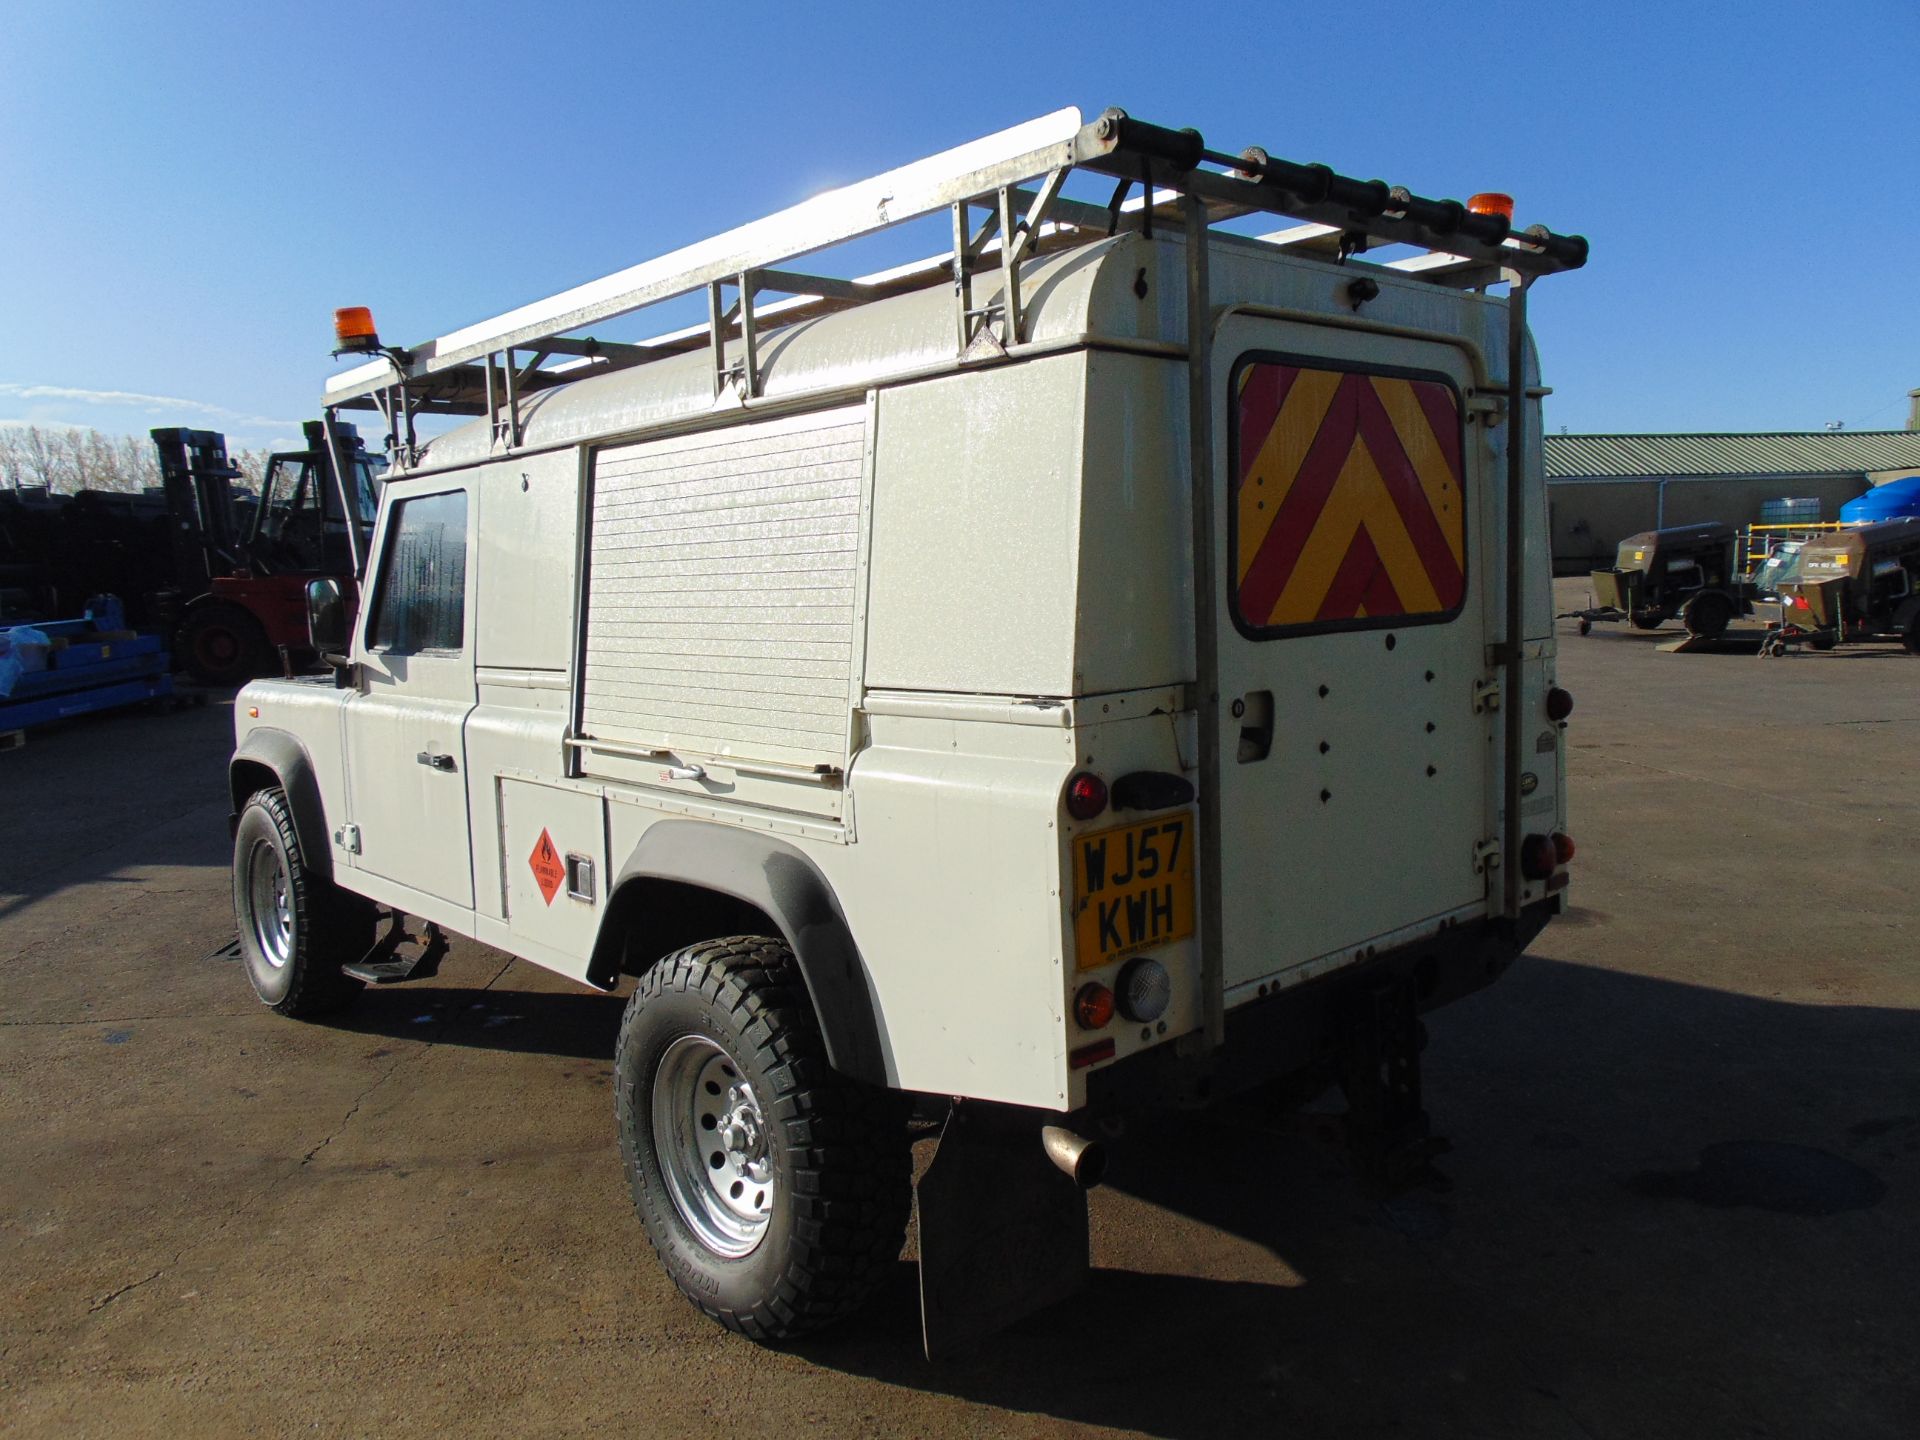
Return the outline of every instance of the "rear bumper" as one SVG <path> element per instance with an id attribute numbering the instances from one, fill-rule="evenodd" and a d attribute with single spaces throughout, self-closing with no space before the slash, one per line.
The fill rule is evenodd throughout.
<path id="1" fill-rule="evenodd" d="M 1225 1044 L 1215 1056 L 1189 1052 L 1181 1043 L 1156 1046 L 1087 1075 L 1087 1113 L 1137 1113 L 1208 1102 L 1335 1062 L 1343 1019 L 1385 985 L 1411 984 L 1421 1014 L 1442 1007 L 1489 985 L 1507 970 L 1562 906 L 1558 895 L 1528 906 L 1518 921 L 1492 920 L 1457 927 L 1228 1011 Z"/>

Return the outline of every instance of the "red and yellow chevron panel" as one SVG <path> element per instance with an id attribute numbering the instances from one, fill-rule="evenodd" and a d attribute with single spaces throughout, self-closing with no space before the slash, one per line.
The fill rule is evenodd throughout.
<path id="1" fill-rule="evenodd" d="M 1460 413 L 1454 391 L 1443 382 L 1260 361 L 1244 364 L 1237 373 L 1234 513 L 1236 613 L 1251 630 L 1443 615 L 1457 609 L 1464 597 L 1465 559 Z"/>

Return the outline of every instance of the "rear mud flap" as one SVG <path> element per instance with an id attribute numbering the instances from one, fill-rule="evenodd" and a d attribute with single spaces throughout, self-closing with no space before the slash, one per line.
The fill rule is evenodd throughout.
<path id="1" fill-rule="evenodd" d="M 1088 1208 L 1085 1192 L 1047 1157 L 1036 1126 L 957 1106 L 946 1122 L 933 1160 L 916 1186 L 923 1335 L 928 1359 L 949 1355 L 1081 1290 L 1090 1270 Z"/>

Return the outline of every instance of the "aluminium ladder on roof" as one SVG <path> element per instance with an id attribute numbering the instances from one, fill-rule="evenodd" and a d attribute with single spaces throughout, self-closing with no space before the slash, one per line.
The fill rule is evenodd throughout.
<path id="1" fill-rule="evenodd" d="M 519 439 L 518 400 L 526 392 L 706 346 L 713 350 L 716 394 L 731 384 L 748 400 L 758 396 L 756 322 L 788 322 L 952 279 L 957 353 L 963 353 L 997 320 L 996 351 L 1024 337 L 1017 269 L 1028 257 L 1130 230 L 1179 225 L 1185 198 L 1201 200 L 1207 225 L 1261 211 L 1302 222 L 1260 238 L 1278 247 L 1345 257 L 1379 244 L 1407 244 L 1428 251 L 1391 268 L 1462 288 L 1579 266 L 1585 260 L 1586 242 L 1537 228 L 1515 233 L 1502 216 L 1472 214 L 1456 202 L 1427 200 L 1382 182 L 1354 180 L 1325 168 L 1272 160 L 1259 148 L 1231 156 L 1209 151 L 1197 131 L 1169 131 L 1110 109 L 1085 125 L 1077 108 L 1067 108 L 798 204 L 773 215 L 406 349 L 394 348 L 328 382 L 325 405 L 381 409 L 400 459 L 413 459 L 412 417 L 421 413 L 489 415 L 498 439 L 511 448 Z M 944 210 L 952 216 L 953 244 L 949 254 L 850 281 L 799 273 L 783 268 L 806 255 Z M 638 344 L 569 337 L 571 332 L 704 289 L 709 297 L 709 323 Z M 1075 168 L 1116 179 L 1119 187 L 1106 207 L 1065 198 L 1061 186 Z M 1000 302 L 986 311 L 973 307 L 972 277 L 996 265 L 1004 275 Z M 756 308 L 756 297 L 769 291 L 789 298 Z"/>
<path id="2" fill-rule="evenodd" d="M 1215 476 L 1209 227 L 1257 212 L 1290 217 L 1297 226 L 1262 238 L 1275 245 L 1348 257 L 1376 245 L 1403 244 L 1429 252 L 1394 267 L 1432 282 L 1463 289 L 1508 283 L 1504 416 L 1507 429 L 1503 629 L 1490 658 L 1502 674 L 1503 758 L 1499 915 L 1518 919 L 1523 902 L 1519 863 L 1524 659 L 1522 599 L 1526 457 L 1525 295 L 1538 276 L 1584 265 L 1588 242 L 1536 226 L 1515 233 L 1507 218 L 1314 166 L 1276 160 L 1257 147 L 1232 156 L 1211 151 L 1197 130 L 1173 131 L 1109 109 L 1089 124 L 1071 107 L 808 201 L 761 220 L 405 350 L 385 347 L 379 359 L 337 376 L 326 389 L 326 407 L 380 408 L 389 423 L 389 453 L 406 465 L 417 457 L 412 419 L 423 412 L 490 416 L 495 443 L 519 443 L 518 394 L 706 345 L 712 348 L 716 398 L 732 383 L 743 402 L 757 398 L 754 299 L 763 290 L 791 296 L 760 313 L 783 321 L 928 285 L 947 271 L 954 286 L 956 354 L 997 360 L 1024 337 L 1017 267 L 1045 247 L 1088 242 L 1123 229 L 1180 225 L 1185 241 L 1190 475 Z M 1214 796 L 1220 784 L 1215 485 L 1191 485 L 1199 791 Z M 810 276 L 783 268 L 803 256 L 942 210 L 951 213 L 953 242 L 948 256 L 854 282 Z M 1199 810 L 1200 932 L 1205 1035 L 1210 1050 L 1224 1045 L 1220 821 L 1216 806 Z M 638 345 L 569 338 L 569 332 L 705 288 L 709 298 L 709 326 Z M 996 250 L 1003 281 L 996 337 L 972 301 L 972 279 Z M 1068 199 L 1060 190 L 1077 168 L 1118 182 L 1106 207 Z M 741 359 L 727 363 L 727 339 L 738 329 Z M 572 357 L 564 367 L 542 368 L 553 356 Z"/>

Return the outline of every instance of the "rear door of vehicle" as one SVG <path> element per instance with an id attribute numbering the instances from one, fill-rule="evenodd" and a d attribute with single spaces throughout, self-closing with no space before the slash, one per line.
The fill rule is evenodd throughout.
<path id="1" fill-rule="evenodd" d="M 1216 413 L 1227 421 L 1220 457 L 1219 665 L 1222 724 L 1223 975 L 1228 993 L 1275 976 L 1330 967 L 1370 944 L 1392 944 L 1486 899 L 1475 845 L 1492 834 L 1495 719 L 1476 703 L 1475 686 L 1487 679 L 1488 614 L 1482 593 L 1496 557 L 1477 434 L 1466 422 L 1471 370 L 1464 352 L 1448 344 L 1236 314 L 1222 321 L 1215 354 Z"/>

